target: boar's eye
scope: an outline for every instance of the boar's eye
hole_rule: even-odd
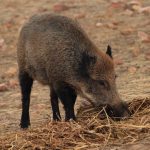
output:
[[[109,83],[105,80],[100,80],[98,81],[100,85],[104,87],[105,89],[109,90]]]

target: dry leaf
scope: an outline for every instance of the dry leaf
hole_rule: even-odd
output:
[[[118,58],[115,58],[114,60],[114,64],[117,65],[122,65],[123,64],[123,60]]]
[[[14,18],[12,18],[3,24],[5,25],[4,26],[9,29],[13,27],[15,25]]]
[[[17,80],[11,79],[13,80],[9,80],[8,85],[10,88],[14,88],[18,86],[19,84]]]
[[[133,0],[127,3],[129,5],[141,5],[141,3],[137,0]]]
[[[145,7],[141,8],[139,10],[140,13],[144,13],[149,14],[150,12],[150,6]]]
[[[0,48],[4,46],[4,42],[5,43],[3,38],[0,38]]]
[[[39,8],[38,11],[41,12],[45,12],[49,10],[46,8]]]
[[[129,15],[130,17],[133,13],[134,12],[128,9],[126,9],[123,13],[125,15]]]
[[[1,83],[0,86],[0,92],[7,91],[8,89],[8,87],[6,83]]]
[[[9,105],[5,102],[0,102],[0,107],[1,109],[4,108],[6,109],[8,106]]]
[[[134,74],[137,70],[137,68],[133,66],[132,66],[128,68],[128,72],[132,74]]]
[[[9,77],[14,77],[12,76],[16,75],[17,71],[17,68],[13,67],[10,67],[5,73],[6,76]]]
[[[112,2],[110,6],[113,8],[118,9],[123,7],[123,3],[119,1],[117,2]]]
[[[117,26],[112,23],[107,23],[104,25],[108,28],[113,29],[117,29]]]
[[[63,4],[55,4],[53,7],[53,11],[58,12],[64,11],[69,9],[69,7]]]
[[[133,57],[137,57],[140,53],[140,49],[135,47],[131,48],[131,50]]]
[[[126,28],[120,31],[122,35],[128,35],[134,32],[134,29],[130,27]]]
[[[76,19],[80,19],[85,18],[86,14],[85,16],[85,13],[80,13],[78,14],[77,14],[73,17]]]
[[[150,53],[146,53],[145,55],[145,59],[148,60],[150,60]]]
[[[150,42],[150,36],[144,32],[140,31],[139,30],[138,35],[139,39],[143,42]]]
[[[2,38],[0,38],[0,50],[4,51],[6,48],[5,40]]]
[[[44,109],[48,106],[45,104],[37,104],[33,106],[33,109],[38,109],[36,110],[40,109]]]

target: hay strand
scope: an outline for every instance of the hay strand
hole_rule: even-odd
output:
[[[21,130],[16,133],[7,134],[0,138],[0,149],[6,150],[13,150],[34,149],[38,150],[59,149],[69,149],[82,150],[90,148],[94,148],[105,149],[108,147],[116,146],[120,146],[133,143],[140,140],[144,138],[150,138],[150,98],[145,98],[143,99],[135,99],[131,102],[129,102],[129,109],[133,114],[130,119],[121,121],[113,121],[107,114],[104,107],[103,110],[105,112],[106,118],[104,119],[100,119],[99,116],[102,110],[91,108],[83,110],[78,113],[78,122],[48,122],[36,128],[25,130]]]

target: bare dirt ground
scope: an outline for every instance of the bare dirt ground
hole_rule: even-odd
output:
[[[13,132],[19,129],[19,124],[21,112],[21,97],[17,77],[16,47],[19,31],[24,22],[32,15],[41,12],[49,12],[56,13],[77,19],[93,41],[101,50],[105,51],[108,44],[112,45],[114,58],[116,65],[116,71],[118,75],[117,83],[119,92],[122,98],[127,101],[137,97],[142,97],[142,98],[150,96],[150,0],[139,0],[135,1],[127,0],[57,0],[43,0],[39,1],[33,0],[0,0],[0,136],[5,134],[7,132]],[[51,107],[49,103],[49,88],[35,82],[33,88],[31,99],[30,111],[31,113],[31,121],[32,127],[37,126],[50,118],[51,114]],[[78,99],[77,106],[80,104],[81,99]]]

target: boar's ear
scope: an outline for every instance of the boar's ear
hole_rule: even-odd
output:
[[[110,56],[112,58],[113,58],[112,55],[112,50],[109,44],[107,47],[107,49],[106,54]]]
[[[83,52],[82,55],[81,62],[79,66],[79,71],[83,78],[84,77],[86,77],[84,78],[89,77],[89,73],[93,66],[96,62],[97,59],[96,56],[87,52]]]

